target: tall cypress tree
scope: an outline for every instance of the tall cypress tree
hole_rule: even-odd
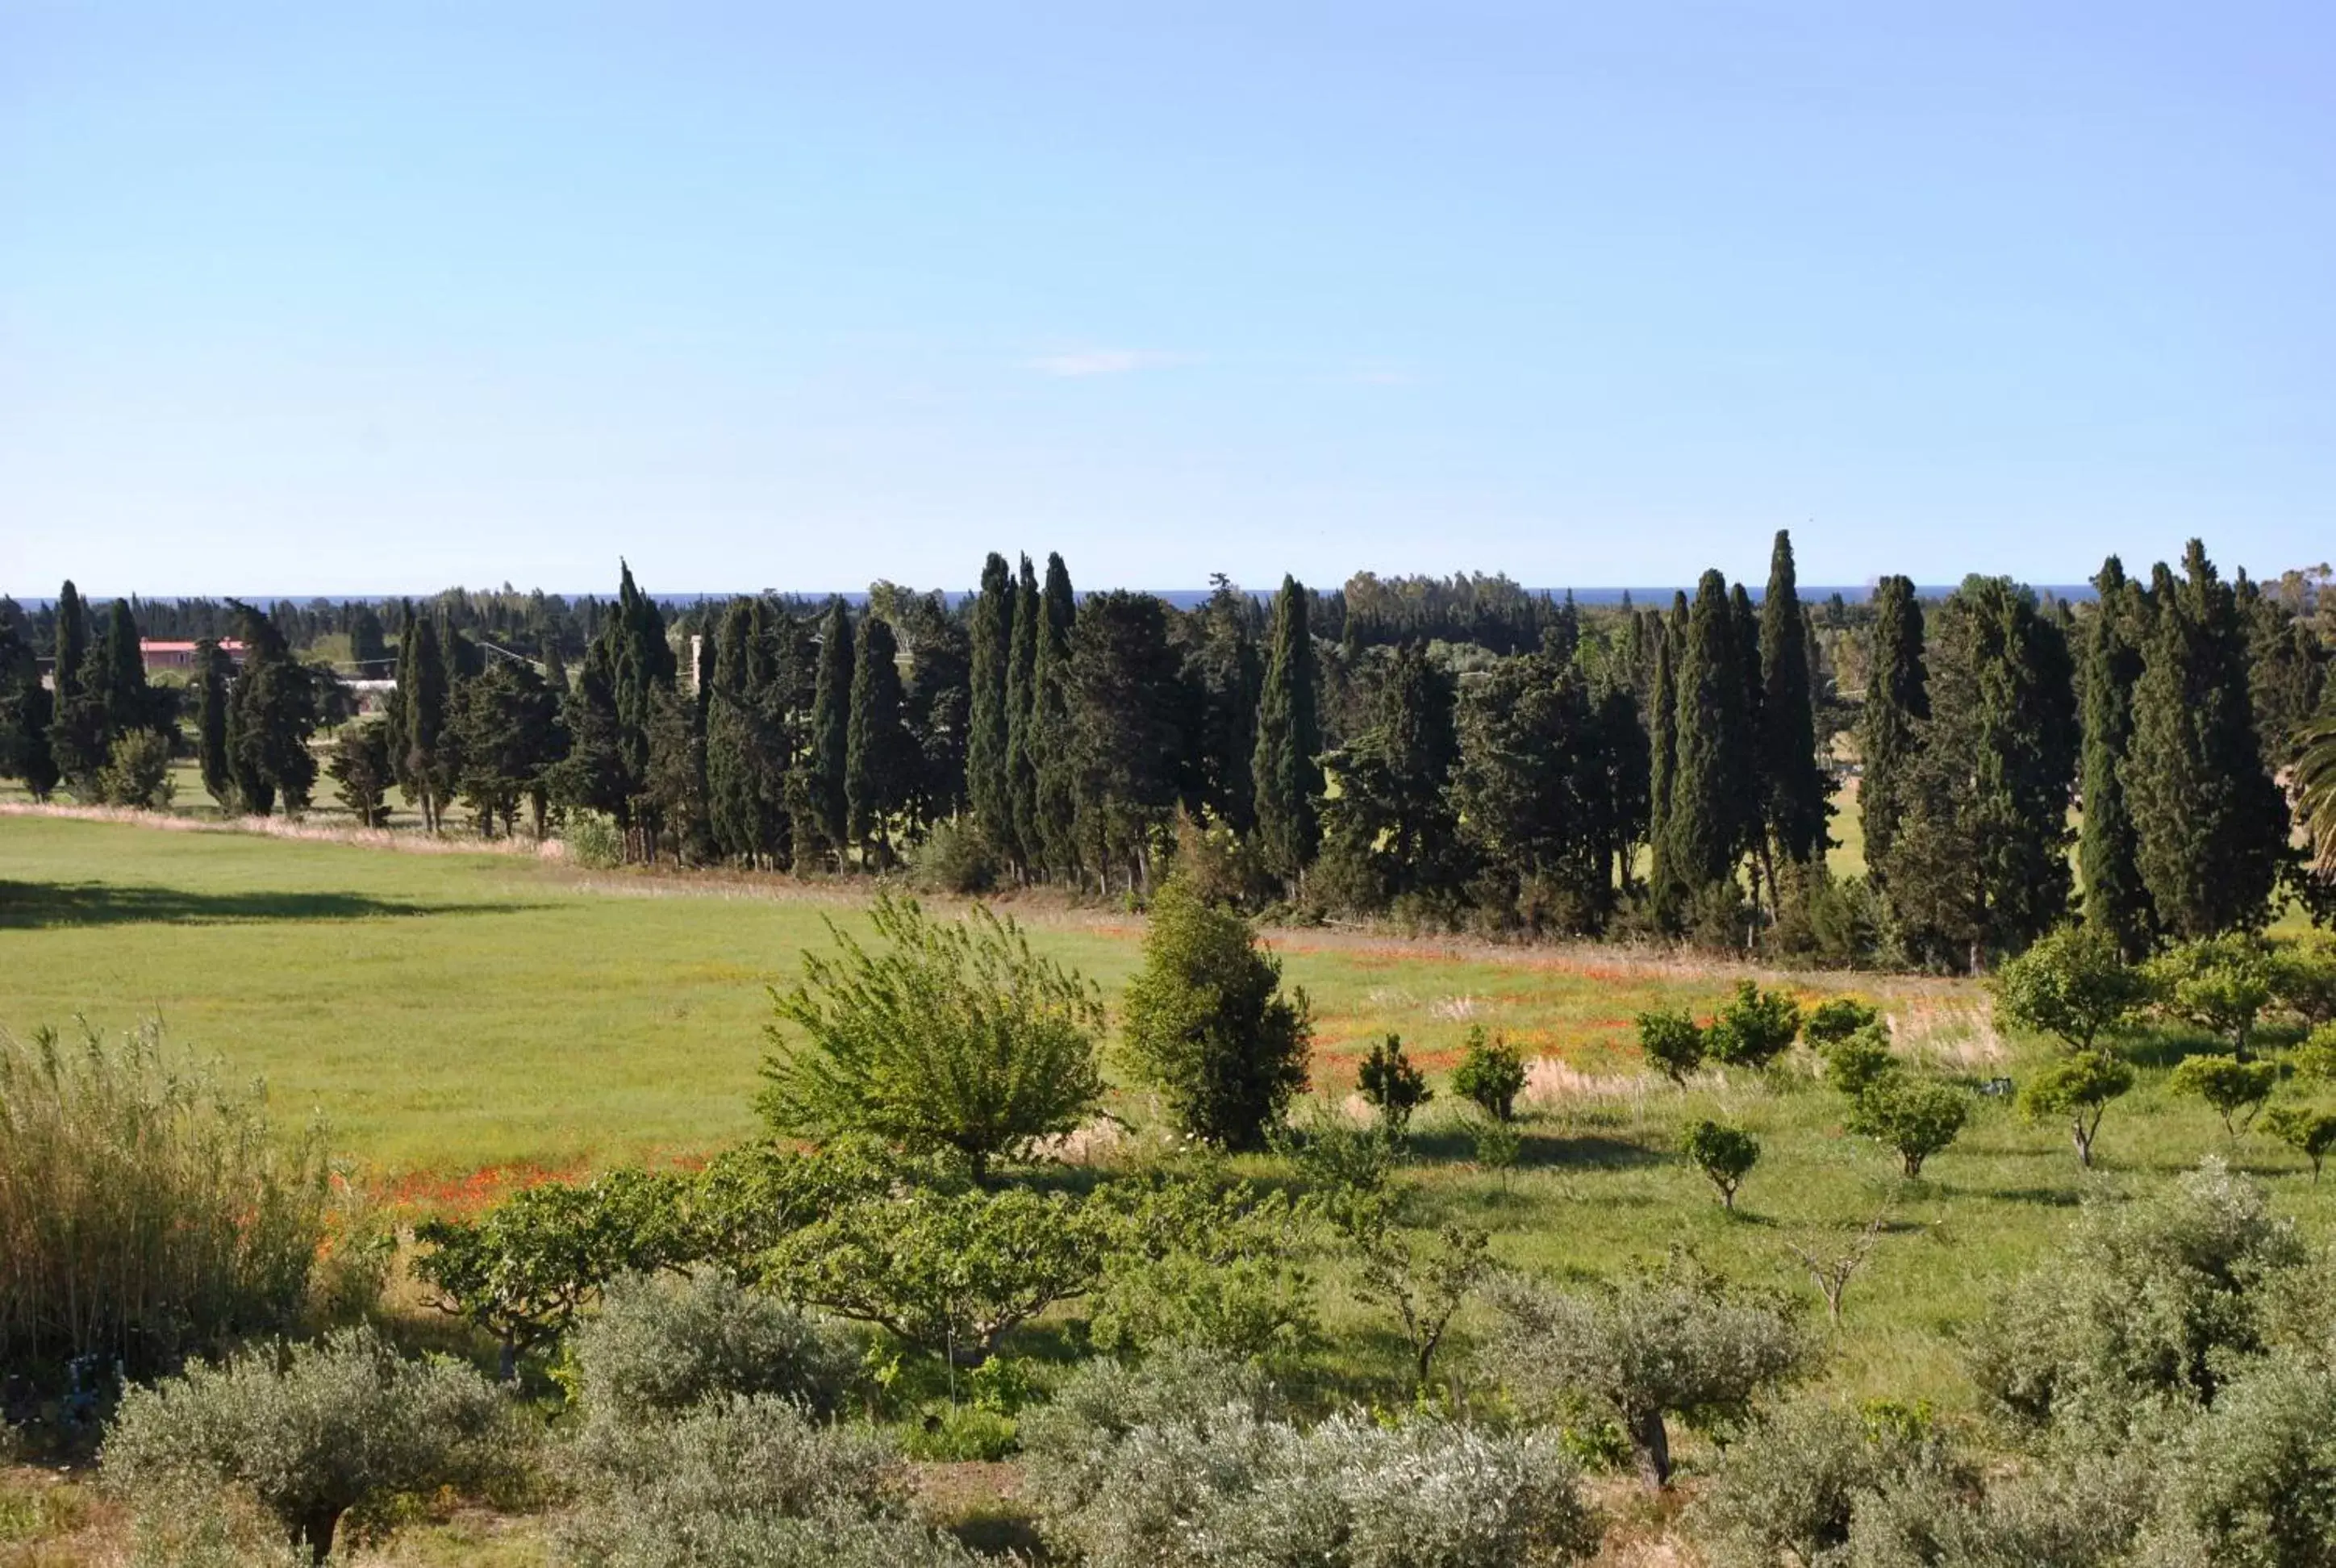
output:
[[[1672,773],[1665,831],[1667,876],[1691,895],[1731,880],[1753,816],[1748,789],[1753,778],[1747,701],[1749,685],[1741,664],[1742,640],[1724,579],[1717,570],[1706,570],[1699,581],[1675,677],[1677,708]]]
[[[1076,759],[1071,743],[1074,732],[1068,685],[1071,640],[1076,616],[1076,599],[1062,556],[1050,552],[1041,593],[1043,611],[1036,657],[1036,712],[1029,734],[1035,771],[1038,840],[1035,852],[1042,871],[1076,878],[1078,871],[1078,836],[1074,829],[1077,795]]]
[[[1021,556],[1011,629],[1007,686],[1007,792],[1013,826],[1012,849],[1026,875],[1042,856],[1042,831],[1038,817],[1035,727],[1037,721],[1037,667],[1045,609],[1030,558]]]
[[[196,749],[198,764],[204,786],[222,811],[230,814],[240,809],[227,746],[229,661],[214,639],[203,638],[197,644],[195,671],[196,704]]]
[[[89,683],[102,707],[104,735],[108,746],[123,735],[136,730],[155,726],[158,715],[155,695],[147,679],[140,636],[131,600],[118,598],[110,608],[104,641],[92,657],[92,678]]]
[[[741,597],[726,606],[715,636],[712,670],[706,686],[708,829],[717,854],[755,864],[765,852],[755,773],[759,752],[752,734],[753,690],[751,671],[755,628],[754,601]]]
[[[2253,723],[2244,636],[2232,589],[2220,579],[2200,541],[2191,541],[2179,580],[2161,564],[2154,574],[2155,609],[2134,704],[2134,736],[2127,781],[2138,841],[2138,864],[2156,911],[2168,931],[2187,940],[2259,924],[2265,919],[2288,830],[2286,803],[2263,764]]]
[[[424,615],[409,621],[401,642],[399,687],[402,706],[403,754],[393,759],[394,772],[408,802],[419,805],[426,831],[439,832],[449,794],[447,784],[451,772],[446,740],[451,719],[451,696],[444,657],[434,617]]]
[[[306,811],[318,769],[308,745],[320,718],[316,680],[311,671],[293,657],[288,642],[272,617],[232,599],[227,602],[244,646],[243,662],[230,692],[227,728],[228,753],[237,796],[244,809],[264,817],[280,803],[288,815]]]
[[[1904,814],[1910,771],[1918,753],[1920,726],[1930,716],[1923,614],[1910,578],[1899,575],[1885,578],[1876,586],[1866,688],[1859,728],[1861,771],[1859,803],[1868,878],[1877,887],[1886,884],[1900,822]]]
[[[86,606],[71,579],[62,585],[55,610],[53,686],[56,709],[61,715],[79,692],[92,633]]]
[[[1009,853],[1013,846],[1013,814],[1007,776],[1009,735],[1007,690],[1011,659],[1012,614],[1016,593],[1010,567],[1003,556],[993,551],[985,560],[971,616],[971,713],[967,754],[968,794],[977,825],[994,849]]]
[[[1267,867],[1289,883],[1295,884],[1314,855],[1319,841],[1319,802],[1324,786],[1318,759],[1321,749],[1307,590],[1292,577],[1286,577],[1273,606],[1270,648],[1259,707],[1257,741],[1252,761],[1258,842]]]
[[[13,612],[13,603],[0,604],[0,775],[20,778],[36,801],[45,801],[59,780],[51,748],[54,694],[40,680],[37,656],[30,641],[19,632]]]
[[[848,609],[840,598],[832,599],[822,623],[805,779],[809,822],[815,845],[840,863],[850,842],[846,775],[849,761],[850,704],[855,661],[853,628]]]
[[[1685,889],[1671,873],[1667,837],[1676,764],[1678,702],[1671,636],[1659,616],[1650,613],[1646,618],[1655,623],[1655,672],[1650,732],[1650,808],[1647,831],[1650,854],[1650,885],[1659,915],[1670,919]]]
[[[2085,920],[2110,934],[2129,962],[2145,955],[2156,932],[2156,914],[2140,872],[2138,842],[2125,778],[2133,739],[2135,688],[2141,673],[2148,609],[2139,586],[2127,578],[2118,557],[2109,556],[2096,579],[2097,609],[2083,634],[2080,864]]]
[[[1808,648],[1807,618],[1797,595],[1796,567],[1789,532],[1780,529],[1776,535],[1769,579],[1760,611],[1759,659],[1763,687],[1760,731],[1763,812],[1777,854],[1796,864],[1812,862],[1825,848],[1827,810],[1823,776],[1817,764]]]
[[[912,780],[909,747],[901,724],[903,689],[897,661],[897,639],[889,621],[871,613],[862,623],[856,650],[848,726],[845,778],[848,836],[861,851],[863,862],[882,870],[891,860],[891,818],[906,802]]]

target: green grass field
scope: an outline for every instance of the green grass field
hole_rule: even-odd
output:
[[[551,1172],[702,1153],[749,1133],[769,986],[793,978],[803,949],[825,943],[822,919],[859,920],[855,890],[585,873],[518,855],[411,852],[251,835],[0,816],[0,1020],[16,1032],[83,1016],[110,1030],[160,1015],[173,1040],[268,1081],[280,1114],[323,1113],[339,1147],[382,1183],[427,1202],[487,1168]],[[1523,949],[1298,930],[1273,937],[1317,1009],[1317,1084],[1343,1097],[1356,1057],[1377,1033],[1397,1029],[1440,1083],[1469,1027],[1482,1023],[1539,1054],[1523,1165],[1505,1181],[1472,1166],[1465,1120],[1445,1097],[1422,1115],[1417,1174],[1431,1213],[1465,1213],[1493,1228],[1504,1260],[1592,1274],[1682,1243],[1733,1273],[1808,1292],[1786,1242],[1844,1243],[1887,1202],[1890,1229],[1855,1284],[1833,1375],[1852,1389],[1967,1402],[1949,1336],[2054,1240],[2087,1187],[2161,1176],[2217,1152],[2263,1176],[2315,1233],[2330,1230],[2336,1188],[2314,1189],[2301,1161],[2259,1137],[2231,1144],[2208,1111],[2164,1094],[2163,1042],[2152,1042],[2141,1089],[2112,1111],[2102,1135],[2103,1174],[2083,1181],[2059,1130],[2024,1125],[2001,1101],[1981,1099],[1963,1139],[1903,1187],[1891,1156],[1841,1130],[1842,1104],[1800,1065],[1766,1076],[1707,1076],[1684,1094],[1642,1072],[1630,1019],[1653,1005],[1711,1010],[1739,972],[1611,948]],[[1997,1037],[1978,986],[1913,978],[1786,976],[1806,998],[1852,990],[1885,1005],[1905,1049],[1965,1078],[2021,1074],[2031,1048]],[[1046,905],[1024,909],[1040,945],[1116,993],[1139,959],[1140,920]],[[1683,1119],[1714,1113],[1741,1121],[1762,1139],[1765,1153],[1731,1219],[1672,1151]],[[1358,1368],[1395,1356],[1366,1311],[1333,1311]],[[1144,1096],[1121,1090],[1114,1108],[1140,1128],[1153,1119]]]

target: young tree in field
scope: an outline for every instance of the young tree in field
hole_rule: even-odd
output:
[[[1851,1132],[1873,1138],[1899,1154],[1904,1176],[1918,1179],[1927,1160],[1953,1144],[1967,1120],[1971,1102],[1967,1095],[1949,1085],[1918,1078],[1903,1072],[1889,1072],[1872,1079],[1855,1097],[1846,1125]]]
[[[1926,651],[1931,717],[1920,726],[1920,758],[1909,771],[1883,891],[1912,948],[1939,961],[1978,970],[1994,955],[2021,949],[2064,919],[2070,890],[2067,820],[2076,761],[2072,676],[2059,627],[2039,612],[2032,593],[2005,579],[1973,577],[1952,594],[1932,618]]]
[[[1834,1039],[1819,1047],[1824,1060],[1824,1076],[1828,1086],[1851,1099],[1854,1106],[1872,1086],[1901,1071],[1901,1065],[1892,1047],[1888,1031],[1878,1021]]]
[[[954,1150],[983,1181],[997,1160],[1019,1156],[1035,1140],[1068,1132],[1095,1109],[1102,1092],[1095,1041],[1105,1018],[1093,985],[1032,951],[1020,929],[978,907],[962,922],[936,922],[917,903],[885,895],[872,910],[871,923],[883,948],[872,952],[832,923],[836,956],[805,955],[803,982],[774,998],[780,1020],[801,1031],[800,1042],[774,1025],[768,1031],[776,1049],[765,1063],[761,1109],[781,1135],[832,1140],[855,1133],[871,1135],[916,1151]]]
[[[380,723],[354,723],[342,727],[325,771],[334,780],[344,805],[367,828],[382,827],[387,819],[386,792],[394,784],[386,726]]]
[[[1806,618],[1797,596],[1796,569],[1789,532],[1780,530],[1776,535],[1767,589],[1760,609],[1760,666],[1763,682],[1759,738],[1764,814],[1779,859],[1796,863],[1812,862],[1824,849],[1828,812],[1824,778],[1817,765]]]
[[[1374,1045],[1358,1068],[1358,1088],[1362,1097],[1377,1110],[1382,1129],[1395,1139],[1401,1139],[1415,1111],[1434,1097],[1424,1073],[1407,1058],[1399,1035],[1389,1034]]]
[[[849,611],[841,598],[831,600],[821,625],[815,693],[812,710],[809,754],[799,772],[806,797],[796,814],[799,830],[809,828],[816,852],[832,857],[840,870],[850,840],[846,781],[849,754],[849,711],[855,657],[853,629]],[[808,858],[798,849],[798,863]]]
[[[1800,1032],[1801,1014],[1797,1003],[1783,989],[1763,991],[1751,980],[1741,980],[1728,1004],[1720,1009],[1706,1034],[1706,1050],[1712,1058],[1727,1065],[1762,1069],[1787,1051]]]
[[[2137,835],[2139,869],[2157,916],[2169,934],[2193,940],[2263,922],[2289,830],[2284,800],[2264,765],[2253,722],[2244,637],[2233,593],[2195,539],[2185,550],[2181,579],[2160,565],[2154,576],[2155,610],[2135,696],[2128,788]]]
[[[2261,1116],[2264,1131],[2310,1161],[2314,1185],[2320,1183],[2324,1159],[2331,1149],[2336,1149],[2336,1114],[2318,1107],[2283,1105],[2272,1107]]]
[[[299,814],[307,809],[318,768],[307,743],[320,723],[316,680],[311,671],[294,658],[287,640],[271,617],[231,599],[228,602],[245,648],[244,659],[230,693],[227,729],[228,751],[238,801],[253,814],[269,815],[279,803],[288,814]]]
[[[1453,1074],[1453,1091],[1476,1105],[1491,1121],[1506,1124],[1515,1118],[1515,1101],[1527,1084],[1527,1070],[1521,1054],[1498,1035],[1488,1038],[1481,1026],[1471,1027],[1463,1058]]]
[[[2169,1076],[2168,1086],[2174,1093],[2203,1100],[2216,1112],[2231,1137],[2247,1130],[2279,1081],[2275,1064],[2241,1061],[2233,1057],[2209,1054],[2184,1058]]]
[[[1027,876],[1035,874],[1043,854],[1043,832],[1038,812],[1037,665],[1046,612],[1031,560],[1027,554],[1020,558],[1010,633],[1007,693],[1007,789],[1013,824],[1013,842]]]
[[[1309,622],[1309,596],[1303,586],[1287,576],[1274,602],[1268,657],[1258,712],[1256,749],[1251,762],[1258,838],[1267,866],[1294,889],[1317,849],[1323,777],[1317,759],[1322,748],[1317,713],[1314,654]]]
[[[1665,870],[1689,897],[1732,879],[1757,816],[1757,802],[1747,796],[1754,779],[1753,731],[1747,701],[1750,687],[1741,663],[1741,646],[1722,575],[1708,570],[1699,582],[1677,674],[1677,717],[1674,767],[1666,823]]]
[[[1521,1280],[1511,1281],[1496,1294],[1505,1320],[1491,1346],[1491,1359],[1511,1389],[1538,1400],[1587,1399],[1612,1415],[1631,1445],[1644,1485],[1650,1491],[1667,1487],[1672,1470],[1667,1420],[1674,1416],[1700,1423],[1740,1417],[1759,1394],[1797,1374],[1809,1359],[1810,1344],[1786,1305],[1734,1290],[1689,1260],[1675,1257],[1665,1267],[1586,1291],[1564,1291]]]
[[[2160,1011],[2227,1040],[2237,1060],[2248,1060],[2253,1032],[2264,1009],[2273,1000],[2272,964],[2263,942],[2244,934],[2196,940],[2159,953],[2142,969]]]
[[[227,742],[231,671],[229,659],[212,638],[198,641],[195,657],[195,751],[203,786],[221,810],[231,814],[240,810]]]
[[[1719,1193],[1724,1208],[1733,1213],[1735,1195],[1759,1159],[1760,1148],[1757,1140],[1743,1129],[1705,1118],[1687,1126],[1680,1144],[1683,1154]]]
[[[2015,1027],[2058,1037],[2072,1052],[2090,1052],[2101,1033],[2118,1028],[2149,1003],[2151,990],[2145,974],[2127,962],[2115,928],[2088,919],[2086,923],[2059,926],[2006,964],[1992,978],[1990,988],[2001,1017]]]
[[[1878,888],[1887,884],[1900,824],[1907,810],[1913,768],[1921,751],[1922,728],[1930,717],[1925,618],[1911,579],[1902,575],[1885,578],[1876,588],[1868,673],[1858,736],[1861,757],[1860,807],[1869,881]]]
[[[2127,578],[2117,557],[2110,556],[2095,579],[2098,607],[2088,624],[2082,649],[2082,754],[2080,795],[2083,810],[2079,845],[2085,920],[2110,934],[2124,959],[2131,963],[2145,956],[2156,930],[2156,917],[2140,869],[2138,838],[2127,780],[2134,741],[2134,693],[2142,671],[2150,605],[2139,586]]]
[[[1853,998],[1835,997],[1808,1010],[1802,1026],[1801,1036],[1812,1047],[1821,1052],[1855,1034],[1880,1025],[1883,1021],[1877,1008]]]
[[[977,824],[995,852],[1010,857],[1014,849],[1014,822],[1008,780],[1009,731],[1008,691],[1016,589],[1008,561],[994,551],[986,558],[971,614],[971,713],[967,757],[968,793]]]
[[[1292,1096],[1305,1086],[1311,1028],[1304,990],[1280,995],[1280,962],[1259,946],[1247,921],[1236,911],[1211,905],[1173,879],[1153,903],[1142,970],[1130,981],[1120,1008],[1126,1055],[1139,1077],[1161,1090],[1185,1131],[1232,1150],[1256,1150],[1281,1123]]]
[[[1702,1066],[1706,1054],[1705,1033],[1685,1011],[1650,1010],[1637,1014],[1636,1024],[1640,1047],[1650,1065],[1680,1086]]]
[[[892,859],[891,822],[910,803],[915,772],[912,743],[902,724],[903,693],[894,632],[889,621],[871,614],[863,622],[855,658],[844,776],[849,838],[860,848],[863,863],[877,869],[888,868]]]
[[[2090,1169],[2099,1125],[2109,1104],[2130,1091],[2134,1082],[2133,1068],[2105,1051],[2088,1049],[2048,1064],[2020,1090],[2020,1105],[2024,1115],[2036,1121],[2059,1120],[2068,1126],[2082,1168]]]

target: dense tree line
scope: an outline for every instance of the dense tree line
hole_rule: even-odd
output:
[[[229,810],[302,809],[315,787],[309,737],[335,711],[330,677],[293,656],[304,638],[341,635],[397,676],[384,724],[343,730],[328,765],[352,811],[376,823],[394,790],[433,832],[460,806],[486,833],[591,812],[612,823],[628,857],[807,871],[886,871],[913,859],[968,891],[1002,881],[1141,893],[1181,843],[1215,846],[1227,891],[1261,905],[1573,933],[1624,928],[1828,959],[1983,968],[2078,911],[2136,959],[2157,942],[2261,925],[2285,888],[2329,901],[2301,869],[2277,776],[2322,714],[2331,609],[2315,572],[2225,582],[2199,545],[2142,580],[2109,560],[2083,607],[1986,577],[1925,601],[1905,578],[1884,578],[1866,604],[1801,602],[1789,536],[1778,533],[1764,592],[1710,571],[1667,607],[1578,608],[1495,578],[1354,579],[1327,594],[1287,579],[1267,601],[1224,582],[1191,609],[1126,590],[1078,596],[1063,558],[988,556],[973,593],[957,599],[878,583],[862,606],[759,595],[678,605],[651,599],[626,570],[611,599],[454,591],[421,603],[88,607],[72,588],[32,617],[0,605],[0,763],[34,788],[94,799],[122,736],[176,736],[184,707],[206,787]],[[151,628],[209,628],[185,690],[148,683],[136,656],[142,613]],[[1854,773],[1867,874],[1844,881],[1826,870],[1835,784]],[[33,673],[40,648],[54,650],[52,690]],[[247,645],[237,661],[216,651],[219,632]]]

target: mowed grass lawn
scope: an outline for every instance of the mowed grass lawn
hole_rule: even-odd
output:
[[[280,1115],[325,1115],[336,1145],[385,1186],[429,1202],[480,1171],[570,1174],[626,1160],[685,1158],[750,1134],[770,985],[792,982],[803,948],[825,946],[824,919],[861,926],[861,891],[587,873],[516,855],[402,852],[336,843],[11,815],[0,818],[0,1024],[18,1033],[82,1016],[112,1031],[160,1015],[172,1040],[267,1081]],[[1684,1093],[1643,1072],[1631,1021],[1640,1008],[1679,1005],[1708,1017],[1743,971],[1607,948],[1515,948],[1293,930],[1272,937],[1317,1012],[1317,1084],[1335,1101],[1351,1090],[1354,1061],[1381,1032],[1398,1030],[1440,1088],[1471,1026],[1500,1031],[1538,1057],[1522,1164],[1506,1177],[1474,1166],[1468,1119],[1445,1091],[1417,1124],[1423,1221],[1462,1216],[1489,1226],[1504,1261],[1591,1276],[1683,1244],[1731,1274],[1809,1293],[1788,1242],[1838,1251],[1887,1203],[1889,1226],[1851,1298],[1831,1376],[1849,1391],[1969,1401],[1952,1337],[2056,1241],[2088,1190],[2131,1190],[2220,1153],[2271,1183],[2280,1205],[2316,1235],[2331,1230],[2336,1186],[2313,1187],[2302,1161],[2261,1137],[2230,1141],[2210,1112],[2164,1091],[2178,1041],[2129,1041],[2143,1083],[2104,1125],[2101,1174],[2081,1177],[2061,1129],[2028,1125],[2000,1100],[1975,1096],[1971,1126],[1913,1184],[1898,1182],[1894,1157],[1842,1130],[1843,1103],[1814,1078],[1805,1055],[1769,1076],[1707,1075]],[[1847,990],[1882,1002],[1917,1062],[1966,1081],[2023,1076],[2043,1047],[1998,1037],[1978,986],[1899,977],[1768,976],[1810,999]],[[1112,1000],[1140,959],[1140,920],[1046,906],[1022,909],[1037,945],[1096,979]],[[1764,1154],[1730,1217],[1675,1152],[1682,1122],[1706,1115],[1738,1121],[1762,1140]],[[1401,1366],[1380,1312],[1335,1298],[1329,1310],[1345,1367],[1367,1379]],[[1139,1129],[1158,1124],[1146,1096],[1123,1086],[1113,1107]]]

